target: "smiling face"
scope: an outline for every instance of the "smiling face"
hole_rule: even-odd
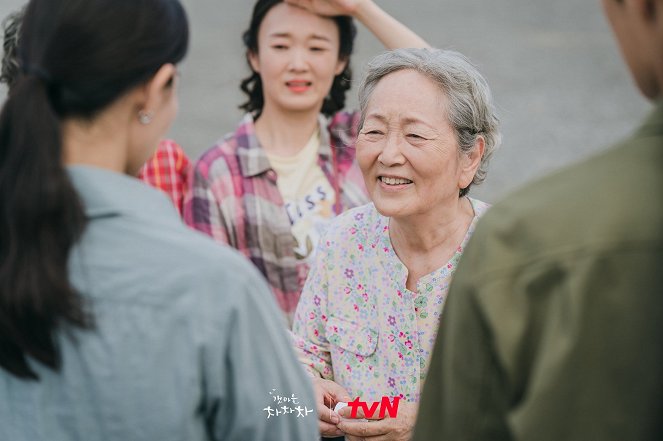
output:
[[[332,19],[321,17],[285,3],[279,3],[268,12],[262,22],[258,34],[258,53],[249,53],[249,60],[252,67],[261,77],[265,104],[264,110],[277,109],[281,111],[320,111],[324,100],[331,88],[335,76],[343,72],[346,62],[339,60],[339,29]]]
[[[469,185],[476,171],[477,164],[466,155],[460,154],[455,132],[448,119],[446,94],[429,78],[412,70],[401,70],[387,75],[378,82],[366,107],[364,123],[357,140],[357,159],[363,174],[369,194],[378,211],[385,216],[400,218],[421,214],[426,214],[458,202],[459,190]]]

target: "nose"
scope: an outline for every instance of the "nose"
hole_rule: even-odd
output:
[[[307,60],[306,51],[300,48],[296,48],[290,51],[291,56],[290,58],[289,69],[292,71],[300,72],[308,70],[308,64]]]
[[[402,152],[403,137],[397,131],[391,130],[387,135],[382,151],[378,157],[378,161],[383,165],[387,167],[392,166],[400,165],[404,164],[406,160]]]

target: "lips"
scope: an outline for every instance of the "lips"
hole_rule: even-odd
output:
[[[292,80],[286,82],[286,86],[291,90],[295,92],[300,92],[308,90],[311,86],[313,82],[302,80]]]

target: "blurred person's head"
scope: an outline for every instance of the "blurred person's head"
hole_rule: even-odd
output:
[[[0,74],[0,82],[7,84],[8,88],[11,88],[19,74],[19,64],[17,51],[19,35],[24,13],[24,8],[9,14],[3,21],[3,55]]]
[[[663,85],[663,0],[603,0],[604,9],[618,42],[626,62],[641,92],[648,98],[653,100],[661,98]]]
[[[243,34],[247,60],[252,74],[241,82],[241,89],[249,98],[240,108],[258,117],[267,103],[285,111],[297,111],[314,109],[329,116],[342,109],[345,104],[346,93],[350,88],[352,75],[350,62],[356,31],[352,18],[347,16],[323,17],[279,0],[258,0],[254,7],[249,27]]]
[[[53,369],[58,369],[60,362],[55,330],[66,325],[87,327],[93,323],[68,278],[67,261],[72,247],[82,234],[86,223],[82,205],[64,167],[65,163],[97,165],[94,157],[87,162],[77,162],[69,149],[71,131],[85,135],[81,154],[93,152],[101,157],[119,158],[116,171],[134,172],[153,151],[175,116],[177,104],[174,88],[175,66],[186,54],[188,42],[188,26],[184,10],[178,0],[31,0],[25,11],[18,46],[19,73],[4,104],[0,118],[0,293],[0,367],[19,377],[37,379],[26,359],[30,357]]]
[[[471,186],[484,181],[491,156],[500,143],[499,124],[488,85],[482,76],[464,56],[456,52],[436,49],[399,49],[381,54],[370,62],[359,90],[359,99],[361,115],[359,136],[357,142],[357,160],[362,170],[368,191],[377,209],[384,215],[393,217],[422,213],[455,201],[467,194]]]

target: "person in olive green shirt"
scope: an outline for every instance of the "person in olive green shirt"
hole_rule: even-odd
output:
[[[424,390],[414,440],[626,440],[630,441],[663,439],[663,100],[663,0],[603,0],[604,7],[640,91],[657,104],[655,110],[636,134],[604,154],[550,176],[518,192],[492,208],[482,219],[462,259],[452,285]]]

